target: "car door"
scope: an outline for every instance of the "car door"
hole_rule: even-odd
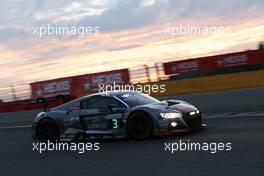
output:
[[[110,104],[114,104],[117,106],[122,106],[122,104],[112,97],[98,95],[87,98],[81,102],[80,120],[86,134],[99,134],[97,135],[104,134],[112,134],[113,130],[117,130],[121,128],[123,128],[122,122],[123,114],[122,112],[114,112],[110,111],[109,106]]]

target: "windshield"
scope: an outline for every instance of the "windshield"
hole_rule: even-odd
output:
[[[126,92],[128,93],[119,94],[115,96],[117,97],[123,101],[128,105],[131,107],[147,104],[155,103],[159,103],[160,101],[148,95],[142,93],[136,92]]]

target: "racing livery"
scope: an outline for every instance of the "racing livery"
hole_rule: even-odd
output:
[[[95,139],[120,138],[130,137],[136,139],[143,139],[158,135],[167,135],[185,131],[190,131],[194,129],[199,129],[205,126],[202,122],[201,113],[196,107],[186,102],[178,100],[168,100],[160,101],[148,95],[138,92],[132,92],[128,91],[124,92],[106,92],[94,94],[77,99],[51,109],[48,111],[38,113],[35,119],[33,120],[32,131],[33,140],[48,141],[46,140],[57,141],[71,141]]]

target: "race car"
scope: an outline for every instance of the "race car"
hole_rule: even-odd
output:
[[[201,112],[194,106],[186,102],[178,100],[167,100],[161,101],[148,95],[138,92],[127,91],[125,92],[104,92],[82,97],[46,111],[38,113],[35,119],[33,120],[32,131],[33,140],[46,141],[72,141],[96,139],[119,138],[124,138],[145,139],[152,136],[176,134],[180,132],[191,131],[195,129],[200,129],[206,126],[202,122]]]

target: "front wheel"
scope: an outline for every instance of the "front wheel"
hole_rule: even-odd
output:
[[[48,119],[44,119],[39,122],[36,129],[36,133],[37,139],[43,142],[50,141],[55,142],[59,140],[59,131],[56,124],[53,120]]]
[[[144,139],[148,138],[152,135],[153,131],[153,126],[152,121],[149,116],[145,113],[141,112],[137,112],[137,113],[132,114],[128,121],[128,135],[133,138],[136,139]]]

